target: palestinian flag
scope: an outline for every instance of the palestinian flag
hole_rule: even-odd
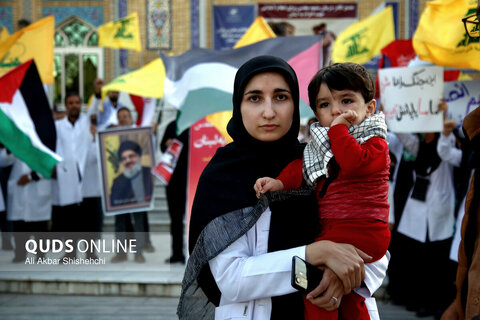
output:
[[[52,114],[35,62],[31,59],[5,74],[0,79],[0,142],[17,157],[24,162],[34,171],[47,178],[51,177],[53,168],[61,158],[54,153],[56,142],[56,131]]]
[[[302,117],[310,117],[314,114],[308,106],[308,95],[307,90],[308,84],[313,76],[322,66],[322,42],[320,36],[296,36],[292,37],[276,37],[235,49],[218,51],[198,48],[192,49],[179,56],[168,56],[161,53],[161,57],[165,66],[166,76],[164,87],[164,98],[168,104],[173,105],[181,111],[177,120],[179,133],[189,127],[202,118],[213,113],[232,109],[232,98],[234,77],[238,68],[249,59],[261,55],[274,55],[287,61],[295,70],[299,79]]]

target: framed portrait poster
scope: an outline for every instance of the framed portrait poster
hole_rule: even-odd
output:
[[[171,5],[170,0],[146,0],[146,10],[147,14],[146,18],[147,32],[147,49],[171,49],[172,36],[171,23]]]
[[[151,127],[141,127],[139,128],[121,128],[103,131],[98,132],[99,164],[100,175],[102,180],[102,204],[105,215],[112,215],[150,210],[153,209],[153,204],[154,178],[150,172],[155,163],[154,157]]]

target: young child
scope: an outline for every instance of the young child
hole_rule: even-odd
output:
[[[276,179],[265,177],[257,180],[254,187],[258,197],[268,191],[290,190],[299,188],[304,181],[316,189],[321,227],[321,233],[317,239],[351,244],[373,257],[372,262],[384,256],[388,248],[390,237],[388,226],[389,205],[388,200],[388,186],[390,159],[388,146],[386,140],[387,129],[383,114],[375,114],[374,83],[369,73],[363,66],[353,63],[336,63],[321,70],[314,76],[309,85],[308,90],[310,105],[318,121],[311,126],[310,131],[313,139],[306,146],[303,159],[293,161],[284,169]],[[341,303],[337,297],[332,297],[331,304],[340,304],[338,310],[330,311],[316,307],[305,298],[305,319],[370,319],[364,300],[360,295],[353,292],[342,297]]]

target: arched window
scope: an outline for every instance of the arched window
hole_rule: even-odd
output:
[[[56,25],[55,34],[54,65],[55,65],[54,76],[55,80],[54,93],[54,101],[57,106],[63,106],[66,93],[71,92],[75,92],[79,93],[85,104],[93,93],[93,83],[96,78],[104,76],[104,54],[102,48],[97,47],[98,41],[98,37],[95,27],[77,17],[73,16]]]

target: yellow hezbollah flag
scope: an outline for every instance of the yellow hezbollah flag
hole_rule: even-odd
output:
[[[44,84],[53,84],[53,69],[54,29],[54,16],[48,16],[16,32],[0,43],[0,75],[3,75],[15,67],[33,58],[37,66],[41,79]]]
[[[140,69],[134,71],[120,76],[116,78],[108,84],[102,87],[102,94],[104,95],[109,91],[120,91],[125,92],[139,96],[144,97],[160,98],[163,97],[163,92],[165,76],[166,76],[165,69],[163,62],[159,57]]]
[[[259,16],[254,21],[252,24],[243,35],[235,45],[234,49],[248,45],[270,38],[276,37],[275,33],[272,30],[268,24],[263,17]]]
[[[0,35],[0,44],[10,36],[8,31],[7,28],[3,27],[1,30]]]
[[[353,62],[361,64],[368,62],[373,57],[380,54],[382,48],[386,46],[391,42],[395,40],[395,36],[393,18],[393,10],[391,6],[388,6],[378,13],[351,25],[344,30],[336,39],[334,45],[332,52],[332,58],[334,62]]]
[[[137,51],[141,51],[141,46],[139,30],[139,26],[137,12],[134,12],[128,16],[105,24],[99,27],[98,28],[99,43],[98,45],[102,47],[108,47],[120,49],[132,49]]]
[[[470,38],[467,33],[461,20],[465,17],[476,13],[477,0],[438,0],[426,3],[426,8],[422,14],[416,31],[412,39],[414,49],[419,58],[423,60],[432,62],[437,65],[459,68],[472,68],[480,70],[480,39],[476,38]]]

